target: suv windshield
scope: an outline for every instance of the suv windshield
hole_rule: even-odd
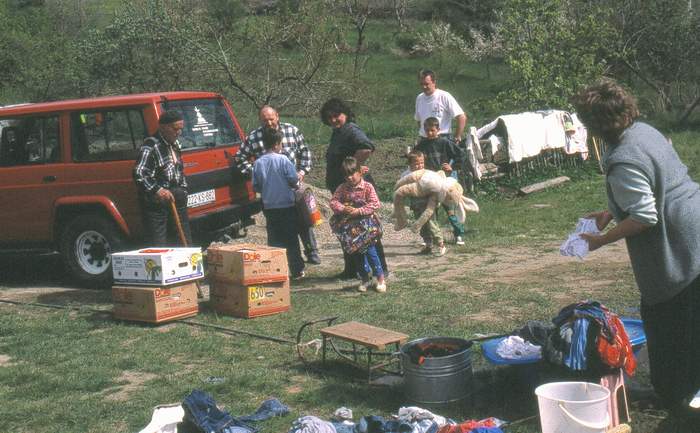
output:
[[[187,100],[167,101],[163,103],[163,110],[176,110],[182,113],[185,121],[185,125],[179,140],[182,149],[186,150],[216,147],[241,143],[241,141],[229,113],[221,99],[196,99],[194,100]]]

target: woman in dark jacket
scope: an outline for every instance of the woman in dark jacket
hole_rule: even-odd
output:
[[[376,147],[367,136],[354,121],[355,116],[351,109],[345,102],[338,98],[332,98],[324,103],[320,111],[320,116],[323,123],[333,128],[330,143],[326,152],[326,187],[332,194],[345,180],[342,167],[343,160],[347,157],[354,157],[360,165],[364,164]],[[345,279],[355,279],[357,271],[353,268],[352,262],[344,252],[344,269],[338,278]],[[385,275],[389,275],[381,239],[375,244]],[[377,187],[370,174],[364,173],[364,179]]]
[[[589,215],[595,218],[599,229],[603,230],[614,218],[617,224],[602,235],[582,234],[592,250],[621,239],[625,239],[637,285],[641,294],[641,314],[647,339],[652,384],[664,404],[677,415],[689,415],[688,398],[700,388],[700,229],[700,186],[688,176],[688,171],[667,139],[653,127],[637,120],[639,113],[635,98],[613,80],[602,80],[579,93],[574,99],[578,115],[592,134],[603,138],[609,146],[603,159],[609,209]],[[694,416],[691,422],[698,423]]]

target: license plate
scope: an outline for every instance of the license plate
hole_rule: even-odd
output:
[[[214,188],[210,190],[208,190],[188,195],[187,207],[198,207],[210,203],[215,202],[216,197]]]

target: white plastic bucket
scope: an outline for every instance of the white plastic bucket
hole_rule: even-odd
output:
[[[539,386],[534,390],[537,396],[542,429],[542,433],[604,433],[608,427],[610,420],[608,409],[609,390],[597,384],[584,382],[555,382]]]

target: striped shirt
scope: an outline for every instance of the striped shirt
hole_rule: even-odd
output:
[[[173,145],[168,144],[159,132],[155,136],[146,138],[139,150],[139,155],[132,173],[137,186],[147,193],[155,193],[161,188],[170,189],[176,187],[186,188],[187,186],[181,155],[179,143],[177,139]]]
[[[305,143],[303,135],[296,126],[286,123],[279,123],[279,131],[283,134],[282,143],[282,153],[289,158],[298,171],[303,171],[307,175],[311,168],[311,154],[310,150]],[[245,142],[240,147],[238,151],[234,156],[238,168],[242,174],[250,174],[252,169],[254,160],[260,157],[265,151],[262,139],[264,127],[260,127],[250,132]]]

